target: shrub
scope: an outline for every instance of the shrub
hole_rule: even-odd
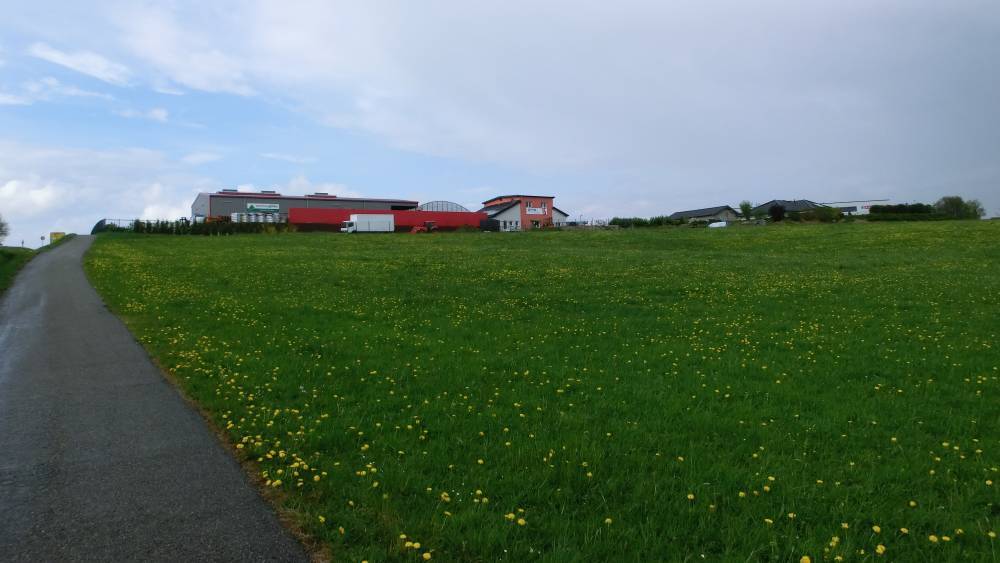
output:
[[[786,211],[784,206],[779,204],[773,204],[768,210],[768,214],[772,221],[778,222],[784,219]]]

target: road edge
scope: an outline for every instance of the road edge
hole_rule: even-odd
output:
[[[196,412],[216,439],[218,443],[240,467],[247,482],[258,495],[274,512],[281,526],[297,540],[312,563],[331,563],[332,557],[329,545],[306,531],[304,527],[304,517],[298,512],[287,506],[288,495],[271,487],[266,487],[261,476],[261,471],[257,463],[235,448],[228,438],[226,432],[213,421],[208,411],[188,394],[174,375],[170,373],[135,334],[129,322],[106,302],[103,296],[91,280],[86,264],[87,259],[95,245],[93,243],[83,254],[80,265],[86,279],[100,299],[103,306],[123,324],[132,338],[142,349],[150,361],[158,370],[161,376],[187,405]]]

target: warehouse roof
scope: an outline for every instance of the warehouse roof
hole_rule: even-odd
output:
[[[309,199],[320,200],[356,201],[366,201],[397,202],[418,205],[417,201],[394,198],[343,197],[321,193],[302,195],[284,195],[274,192],[269,191],[255,192],[243,192],[224,190],[213,193],[202,193],[210,197],[228,197],[262,199],[284,199],[305,200]]]
[[[773,205],[780,205],[784,208],[786,212],[799,212],[822,207],[821,205],[809,200],[801,199],[803,200],[772,200],[758,206],[753,209],[753,213],[762,212],[767,212]]]
[[[719,206],[701,209],[676,212],[670,215],[668,219],[686,219],[700,217],[712,216],[727,210],[731,211],[735,213],[734,209],[727,205]]]

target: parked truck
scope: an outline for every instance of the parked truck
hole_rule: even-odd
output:
[[[343,222],[341,231],[346,233],[361,232],[393,232],[395,228],[394,216],[391,214],[351,214],[349,220]]]

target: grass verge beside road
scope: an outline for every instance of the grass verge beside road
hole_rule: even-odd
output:
[[[327,543],[335,560],[632,560],[729,559],[769,561],[888,558],[895,560],[995,560],[1000,472],[1000,325],[1000,223],[965,223],[827,225],[705,230],[680,228],[617,231],[355,236],[331,234],[207,237],[110,235],[100,236],[86,259],[89,278],[154,356],[207,412],[311,535]]]
[[[0,296],[9,287],[20,268],[30,260],[34,256],[35,250],[16,247],[0,247]]]
[[[12,284],[15,277],[22,267],[38,253],[48,250],[66,242],[74,237],[74,234],[69,234],[56,242],[36,249],[32,249],[19,247],[0,247],[0,295]]]

